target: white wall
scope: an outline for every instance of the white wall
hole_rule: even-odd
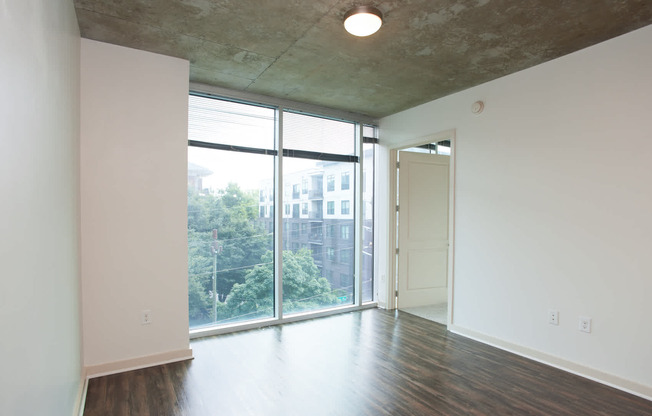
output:
[[[84,363],[90,374],[155,363],[169,359],[189,357],[187,281],[187,237],[186,233],[188,66],[187,61],[83,39],[81,51],[81,205],[83,328]],[[141,325],[142,310],[151,310],[152,324]]]
[[[65,0],[11,0],[0,2],[0,191],[2,201],[0,205],[0,330],[2,334],[0,344],[0,415],[71,415],[75,409],[82,378],[81,366],[79,306],[78,168],[79,120],[79,32],[72,2]]]
[[[457,129],[456,182],[456,233],[454,325],[457,330],[542,354],[545,358],[644,395],[652,396],[652,276],[652,219],[652,119],[650,111],[652,92],[652,25],[561,58],[380,120],[381,142],[391,147],[446,129]],[[579,315],[593,318],[593,331],[590,335],[577,330]],[[547,324],[547,310],[552,308],[560,311],[560,326]],[[485,100],[485,112],[476,116],[470,112],[472,102]]]

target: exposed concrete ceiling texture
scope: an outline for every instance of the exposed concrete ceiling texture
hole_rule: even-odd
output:
[[[81,33],[86,38],[190,60],[190,81],[334,108],[375,117],[383,117],[573,52],[652,23],[652,0],[405,0],[357,2],[349,0],[74,0]],[[384,23],[379,32],[369,37],[357,38],[343,29],[343,17],[349,9],[360,4],[376,6],[384,15]]]

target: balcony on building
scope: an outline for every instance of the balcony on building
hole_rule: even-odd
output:
[[[309,243],[314,244],[323,244],[323,234],[320,232],[311,232],[309,235],[308,239]]]

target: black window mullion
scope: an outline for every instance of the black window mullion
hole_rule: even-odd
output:
[[[205,142],[193,140],[188,140],[188,146],[207,148],[221,150],[234,151],[257,154],[273,155],[276,156],[279,151],[271,149],[253,148],[249,147],[228,145],[215,143]]]
[[[294,157],[299,158],[319,160],[339,162],[349,162],[356,163],[360,160],[358,156],[350,155],[342,155],[338,154],[324,153],[301,150],[283,149],[283,156],[288,157]]]

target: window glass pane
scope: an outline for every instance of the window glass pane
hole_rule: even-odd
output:
[[[268,200],[274,172],[274,156],[190,147],[188,151],[188,234],[189,256],[189,312],[190,328],[206,326],[274,316],[273,259],[273,221],[266,213],[272,211],[273,198]]]
[[[188,136],[189,140],[255,148],[274,149],[275,119],[275,110],[270,108],[256,106],[193,95],[189,95],[189,115]],[[228,177],[234,177],[229,172]]]
[[[364,137],[373,138],[377,138],[377,128],[373,126],[368,125],[364,125],[363,128],[363,135]]]
[[[298,150],[345,155],[355,155],[355,124],[353,123],[334,120],[310,116],[289,112],[284,112],[283,119],[284,127],[283,146],[287,149]]]
[[[436,151],[423,147],[413,147],[411,148],[401,149],[401,152],[423,153],[429,154],[432,153],[436,153]]]
[[[374,255],[373,243],[374,239],[374,188],[373,184],[374,170],[374,155],[376,145],[367,143],[363,144],[363,175],[365,179],[362,189],[363,196],[362,223],[362,251],[361,255],[362,271],[362,302],[374,301],[373,277]]]
[[[367,143],[364,155],[359,155],[356,145],[356,124],[284,111],[283,124],[284,149],[304,152],[289,152],[283,161],[283,177],[277,191],[274,179],[275,156],[251,152],[247,149],[275,149],[276,109],[194,95],[190,95],[189,130],[188,171],[189,311],[191,328],[240,322],[274,316],[274,238],[282,235],[283,287],[281,301],[285,315],[354,304],[355,234],[358,229],[354,223],[356,178],[354,157],[332,158],[327,154],[365,157],[363,177],[362,235],[363,301],[373,300],[373,163],[367,159]],[[275,192],[282,192],[283,205],[279,206],[283,233],[274,233]],[[230,150],[201,148],[196,141],[231,146]],[[364,136],[377,137],[377,128],[364,125]]]
[[[450,156],[451,152],[450,143],[450,141],[443,141],[445,142],[441,142],[437,143],[437,154]]]
[[[324,189],[327,185],[326,177],[340,177],[343,172],[353,172],[354,163],[347,162],[331,162],[308,159],[286,157],[283,162],[284,170],[283,186],[301,183],[301,177],[309,176],[309,193],[301,195],[301,200],[308,205],[308,216],[297,218],[285,217],[282,222],[290,224],[301,224],[301,229],[306,226],[310,232],[296,235],[292,233],[283,235],[283,310],[285,314],[289,314],[321,309],[341,305],[349,305],[353,303],[354,269],[353,254],[353,210],[351,204],[353,197],[353,189],[328,193],[336,200],[324,201]],[[348,235],[343,238],[333,235],[333,229],[339,230],[341,226],[349,227]],[[344,199],[350,213],[344,215],[338,211]]]

